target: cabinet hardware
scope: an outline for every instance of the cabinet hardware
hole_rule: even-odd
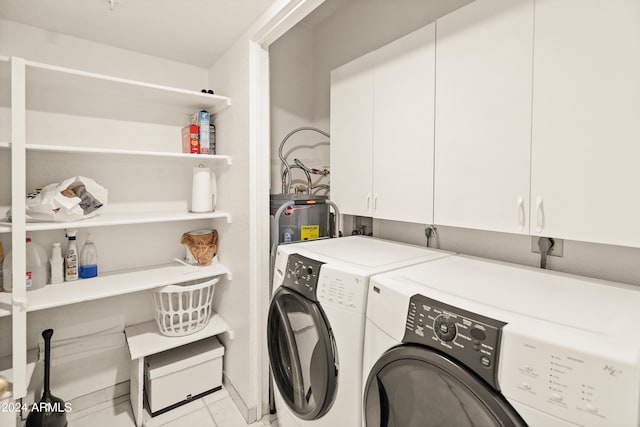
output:
[[[518,214],[518,223],[521,231],[525,228],[525,216],[524,197],[522,196],[518,196],[517,202]]]
[[[537,226],[537,231],[540,232],[543,230],[545,221],[544,215],[543,200],[541,196],[537,196],[536,201],[536,208],[537,216],[536,214],[537,220],[536,219]]]

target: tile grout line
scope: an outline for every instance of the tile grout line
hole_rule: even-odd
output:
[[[154,424],[158,427],[161,427],[169,425],[175,422],[184,417],[189,416],[203,409],[204,408],[200,408],[194,407],[193,410],[187,412],[181,415],[178,415],[174,418],[170,419],[166,422],[164,422],[160,424]],[[194,403],[198,401],[202,401],[201,402],[206,409],[206,405],[204,402],[203,398],[201,398],[194,401],[192,402]],[[161,416],[170,413],[160,414],[159,416]],[[180,408],[176,408],[174,409],[178,409]]]
[[[203,403],[214,425],[214,427],[218,427],[218,426],[215,420],[212,412],[209,406],[209,404],[208,406],[202,397],[203,401]],[[213,405],[223,400],[224,399],[221,399],[211,404]]]

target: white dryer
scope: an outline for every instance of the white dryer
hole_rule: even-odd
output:
[[[446,257],[451,253],[361,236],[352,236],[338,239],[327,239],[278,246],[274,271],[274,289],[268,313],[267,338],[270,363],[275,384],[274,393],[279,427],[303,426],[360,427],[362,418],[361,392],[365,313],[369,277],[375,274],[410,265]]]
[[[370,281],[365,339],[363,398],[364,426],[428,427],[433,426],[515,426],[548,427],[587,426],[602,427],[636,427],[640,425],[640,336],[636,330],[640,322],[640,288],[565,274],[462,256],[452,256],[437,261],[418,265],[375,276]]]

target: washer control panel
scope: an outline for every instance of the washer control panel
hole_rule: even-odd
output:
[[[301,294],[312,301],[318,301],[317,296],[317,292],[318,280],[321,266],[325,263],[295,253],[288,256],[286,268],[282,285]]]
[[[431,347],[454,358],[473,371],[495,388],[499,389],[497,381],[497,369],[501,331],[506,323],[439,302],[422,295],[415,294],[410,299],[403,342],[424,345]]]
[[[553,337],[548,337],[542,333],[536,337],[531,331],[521,331],[516,328],[504,331],[504,355],[501,363],[500,382],[504,396],[544,412],[566,420],[575,425],[595,427],[640,426],[640,415],[638,408],[640,393],[638,364],[624,343],[604,340],[602,334],[595,334],[584,329],[571,329],[558,326]]]
[[[345,271],[339,267],[333,266],[326,264],[322,268],[318,284],[317,296],[320,302],[324,305],[330,305],[353,312],[364,313],[366,306],[367,286],[368,282],[365,277]]]

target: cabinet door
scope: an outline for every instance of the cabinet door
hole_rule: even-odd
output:
[[[372,146],[373,124],[373,77],[372,66],[375,55],[369,54],[332,71],[331,76],[330,110],[331,136],[330,152],[331,162],[331,200],[336,203],[341,213],[362,216],[370,216],[372,211]]]
[[[437,20],[434,220],[438,224],[514,233],[528,234],[530,173],[532,65],[533,55],[533,0],[478,0]]]
[[[536,0],[532,166],[532,234],[619,245],[640,247],[640,199],[638,195],[640,146],[640,3],[636,0],[614,0],[605,2],[573,0]]]
[[[374,91],[373,208],[373,216],[377,218],[428,224],[433,223],[433,155],[434,121],[435,45],[435,24],[431,24],[378,50],[374,75]]]

